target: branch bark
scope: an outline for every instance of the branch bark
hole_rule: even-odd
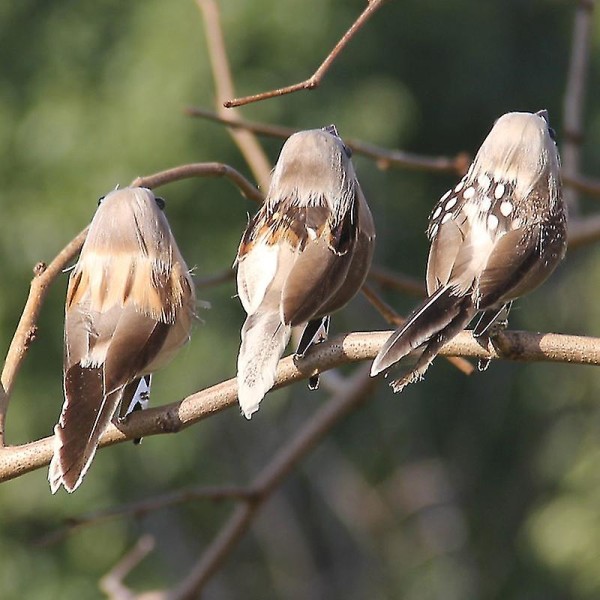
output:
[[[226,108],[238,107],[247,104],[281,96],[303,90],[312,90],[318,87],[331,66],[345,47],[378,8],[388,0],[369,0],[368,5],[342,37],[311,77],[306,80],[286,87],[240,98],[236,98],[223,102]]]
[[[564,99],[564,137],[561,154],[562,162],[562,171],[567,178],[578,177],[581,149],[583,138],[583,111],[586,86],[594,8],[596,0],[580,0],[577,4],[574,21],[571,54]],[[577,214],[578,206],[576,190],[566,190],[564,196],[567,204],[572,214]]]
[[[218,6],[213,0],[197,0],[197,4],[203,15],[205,32],[216,90],[216,104],[218,112],[225,111],[223,104],[226,99],[234,96],[235,92],[225,45]],[[263,149],[253,134],[248,131],[230,131],[231,135],[252,171],[261,188],[267,190],[270,178],[271,165]]]
[[[504,332],[497,339],[500,348],[483,348],[472,336],[470,332],[466,331],[461,333],[443,348],[439,355],[469,357],[479,359],[500,359],[533,362],[553,362],[588,365],[600,365],[600,338],[517,331]],[[236,404],[237,398],[236,379],[231,379],[197,392],[180,401],[163,406],[133,413],[127,421],[119,426],[111,425],[99,442],[102,447],[146,436],[177,432]],[[301,361],[296,361],[290,356],[280,361],[277,372],[275,388],[280,388],[309,377],[318,371],[322,372],[342,365],[373,359],[392,331],[349,333],[318,345]],[[53,448],[53,436],[19,446],[0,448],[0,482],[12,479],[47,465],[51,459]]]
[[[34,267],[34,278],[31,283],[28,297],[6,356],[1,377],[2,391],[0,395],[0,446],[5,446],[5,437],[6,415],[14,383],[31,343],[35,340],[37,332],[37,321],[46,296],[53,281],[75,257],[80,249],[87,234],[87,227],[77,235],[54,259],[48,266],[41,262]]]

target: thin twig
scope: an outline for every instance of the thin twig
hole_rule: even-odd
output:
[[[569,176],[562,173],[562,182],[565,187],[570,187],[577,191],[586,195],[595,197],[600,196],[600,180],[581,176]]]
[[[275,456],[273,460],[265,466],[252,483],[250,487],[258,494],[255,502],[238,506],[212,543],[205,551],[184,580],[169,595],[170,600],[185,600],[197,598],[206,583],[226,559],[248,529],[257,512],[283,480],[295,467],[331,430],[339,421],[367,400],[375,382],[369,377],[368,368],[362,368],[348,381],[346,386],[320,409],[298,432],[291,441],[287,442]]]
[[[84,242],[87,232],[87,227],[62,249],[49,265],[39,262],[34,269],[34,277],[31,282],[29,294],[18,324],[7,353],[2,372],[1,381],[3,390],[0,396],[0,446],[5,446],[5,435],[6,415],[15,379],[20,369],[31,344],[35,339],[37,334],[37,321],[45,298],[53,281],[76,256]]]
[[[136,596],[124,583],[123,580],[154,548],[155,544],[154,538],[150,535],[145,535],[140,538],[136,544],[106,575],[100,579],[99,585],[101,590],[112,600],[135,600]]]
[[[387,323],[395,327],[399,327],[407,321],[402,317],[388,304],[367,284],[363,284],[361,291],[374,308],[383,316]],[[467,360],[463,358],[450,356],[445,358],[463,373],[470,376],[474,371],[474,366]]]
[[[593,16],[595,0],[580,0],[577,4],[574,21],[570,62],[565,90],[564,104],[562,156],[562,171],[566,177],[578,177],[581,149],[583,138],[583,111],[590,51]],[[565,190],[564,196],[572,215],[577,214],[578,205],[576,192],[572,190]]]
[[[251,501],[257,496],[253,490],[246,488],[232,486],[212,487],[202,486],[179,490],[144,500],[113,507],[105,510],[99,510],[77,517],[70,517],[64,526],[41,537],[35,541],[35,546],[42,547],[52,545],[60,542],[76,530],[101,524],[112,519],[128,516],[140,518],[152,512],[175,505],[191,501],[204,500],[215,502],[226,500]]]
[[[224,102],[224,107],[229,108],[236,107],[263,100],[288,94],[302,90],[311,90],[317,88],[334,61],[335,61],[341,52],[354,36],[363,26],[371,16],[387,0],[370,0],[368,5],[365,9],[346,32],[311,77],[304,81],[285,87],[245,97],[232,99]]]
[[[183,165],[162,171],[151,175],[137,177],[130,185],[151,188],[155,188],[173,182],[196,177],[225,177],[235,184],[245,197],[258,203],[262,203],[263,199],[262,193],[242,175],[232,167],[226,164],[217,162],[208,162],[204,163],[195,163]]]
[[[383,288],[389,288],[397,290],[404,293],[423,298],[426,294],[426,290],[423,282],[413,277],[379,266],[372,265],[368,275],[368,279],[378,284]]]
[[[380,169],[386,169],[392,167],[403,168],[411,170],[438,172],[442,173],[449,172],[464,175],[469,167],[470,161],[469,155],[465,153],[460,153],[454,157],[432,156],[419,155],[399,150],[392,150],[370,144],[360,140],[344,137],[344,143],[356,153],[375,160]],[[285,139],[297,131],[296,129],[234,118],[228,115],[221,115],[205,109],[196,107],[185,109],[188,115],[202,118],[226,125],[231,128],[247,130],[262,136]]]
[[[501,333],[502,351],[492,347],[484,348],[472,336],[470,332],[464,331],[443,347],[439,355],[535,362],[552,362],[589,365],[600,365],[600,338],[556,334],[510,331]],[[177,432],[232,406],[237,403],[237,384],[235,379],[231,379],[193,394],[181,401],[133,413],[124,424],[110,425],[99,443],[102,447],[146,436]],[[280,388],[310,377],[317,371],[322,372],[342,365],[373,359],[392,332],[388,331],[351,333],[333,338],[314,347],[303,360],[297,361],[291,356],[281,360],[278,366],[275,388]],[[49,437],[19,446],[0,448],[0,482],[18,477],[48,464],[53,454],[53,437]]]
[[[219,11],[218,7],[214,0],[197,0],[197,4],[203,16],[209,55],[211,63],[216,92],[216,107],[220,114],[224,110],[223,104],[227,98],[233,97],[235,93],[229,62],[226,51]],[[242,130],[230,131],[230,133],[245,159],[262,189],[267,189],[270,179],[271,165],[263,149],[251,132]]]
[[[583,218],[573,219],[569,220],[568,235],[568,247],[570,251],[593,243],[600,240],[600,213]]]

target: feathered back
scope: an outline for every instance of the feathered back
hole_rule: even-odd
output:
[[[352,206],[356,192],[357,180],[348,149],[337,135],[325,129],[299,131],[288,138],[283,147],[275,167],[265,202],[267,210],[271,210],[282,202],[294,206],[304,207],[309,206],[324,206],[331,212],[334,224],[338,223]]]
[[[70,492],[77,488],[90,465],[100,437],[107,427],[124,395],[129,399],[135,394],[141,378],[163,365],[189,339],[196,303],[193,283],[162,210],[165,203],[146,188],[125,188],[112,192],[100,201],[78,261],[71,274],[67,293],[65,317],[64,391],[65,400],[59,422],[55,428],[55,452],[50,466],[49,479],[53,493],[61,484]]]
[[[549,126],[547,110],[536,113],[512,112],[499,117],[477,153],[472,166],[472,178],[475,179],[482,174],[486,174],[494,180],[514,183],[517,194],[521,197],[527,197],[541,180],[548,186],[551,193],[550,202],[556,202],[560,184],[559,168],[560,162],[556,144],[552,136],[552,131]]]
[[[248,316],[242,330],[242,342],[238,359],[238,395],[243,412],[248,418],[256,410],[263,396],[273,385],[277,363],[289,340],[291,327],[326,315],[348,302],[361,287],[370,265],[375,235],[372,217],[357,180],[350,158],[351,153],[337,134],[334,126],[320,130],[302,131],[291,136],[282,148],[264,204],[250,222],[242,238],[237,255],[238,272],[237,277],[239,297]]]

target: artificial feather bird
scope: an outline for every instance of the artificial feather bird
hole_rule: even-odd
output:
[[[311,345],[327,337],[330,313],[344,306],[359,290],[370,267],[374,246],[375,232],[371,214],[359,184],[350,158],[351,152],[338,135],[335,127],[304,131],[294,134],[285,142],[273,172],[271,183],[264,203],[250,222],[242,238],[237,255],[237,289],[242,304],[248,315],[242,328],[237,375],[239,404],[247,419],[257,410],[262,399],[274,383],[277,364],[290,338],[292,327],[301,325],[305,327],[296,355],[302,357]],[[312,382],[314,388],[319,381],[315,378]]]
[[[195,311],[195,294],[193,282],[173,236],[163,210],[165,203],[148,189],[132,187],[114,190],[102,199],[92,221],[78,260],[70,276],[67,294],[65,315],[64,392],[65,399],[59,421],[55,428],[55,448],[49,471],[49,481],[53,494],[62,485],[70,493],[79,486],[92,461],[102,434],[110,423],[120,404],[120,418],[147,404],[150,388],[150,374],[165,364],[189,338]]]
[[[567,243],[567,211],[562,199],[559,156],[546,110],[534,114],[515,112],[501,115],[484,141],[466,175],[455,187],[444,194],[431,213],[427,232],[431,243],[427,271],[428,297],[388,339],[373,362],[371,376],[397,365],[406,371],[390,385],[399,392],[408,384],[421,379],[442,346],[468,325],[477,313],[483,313],[472,331],[475,337],[487,336],[498,325],[505,326],[508,309],[512,301],[539,286],[553,271],[564,256]]]

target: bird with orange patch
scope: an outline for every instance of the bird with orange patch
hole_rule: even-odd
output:
[[[70,276],[67,294],[65,315],[64,392],[65,399],[59,421],[55,428],[55,448],[49,471],[49,483],[54,494],[61,485],[70,493],[79,486],[91,463],[101,437],[120,405],[120,419],[145,404],[149,394],[150,374],[168,362],[180,347],[188,341],[195,314],[195,290],[189,271],[176,243],[163,210],[164,201],[147,188],[129,187],[111,192],[100,201],[78,260]]]

